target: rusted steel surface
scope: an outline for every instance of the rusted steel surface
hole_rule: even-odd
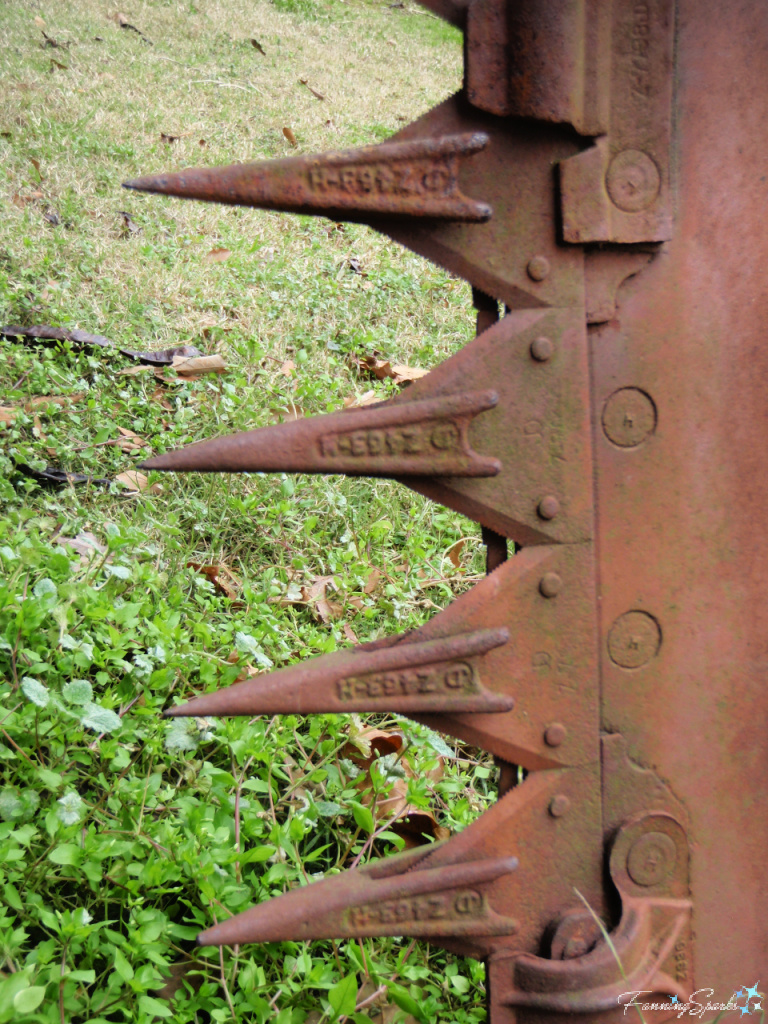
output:
[[[493,212],[488,205],[465,197],[459,188],[459,160],[484,149],[489,140],[482,131],[382,144],[358,149],[327,153],[318,157],[298,157],[261,163],[239,164],[211,169],[199,169],[138,179],[124,183],[127,188],[187,198],[309,214],[351,218],[349,214],[439,218],[462,221],[487,221]]]
[[[322,173],[335,216],[347,181],[345,216],[368,223],[471,282],[478,334],[464,349],[387,404],[207,442],[151,460],[151,468],[215,471],[293,470],[391,476],[480,522],[488,549],[488,577],[416,632],[309,661],[196,699],[168,714],[241,714],[352,710],[399,711],[493,753],[501,765],[500,800],[466,830],[442,843],[335,877],[250,910],[201,934],[204,943],[398,934],[423,936],[456,952],[487,959],[491,1024],[607,1023],[626,1019],[631,992],[645,993],[647,1024],[675,1018],[697,988],[721,1004],[761,977],[768,940],[763,858],[768,845],[768,732],[766,728],[768,637],[765,439],[768,435],[767,234],[760,226],[768,188],[768,6],[747,0],[724,9],[712,0],[427,0],[430,9],[465,31],[466,88],[380,146],[348,154],[170,176],[159,191],[308,212],[312,167]],[[413,195],[378,194],[359,185],[388,161],[417,169],[422,181],[452,181],[439,213],[419,214]],[[517,786],[515,764],[530,774]]]

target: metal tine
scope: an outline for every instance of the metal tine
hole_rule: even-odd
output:
[[[492,216],[491,206],[464,196],[459,185],[459,161],[482,150],[489,142],[487,134],[477,131],[400,141],[316,155],[211,168],[187,169],[179,172],[138,178],[124,183],[126,188],[192,199],[275,210],[362,220],[379,217],[434,218],[465,222],[485,222]]]
[[[498,397],[495,391],[486,390],[413,401],[384,402],[377,405],[314,417],[202,442],[152,458],[143,463],[143,468],[172,471],[229,472],[261,472],[268,471],[326,473],[373,476],[431,475],[466,477],[495,476],[501,469],[501,463],[496,459],[477,454],[469,444],[469,426],[473,417],[497,405]]]
[[[374,643],[327,655],[259,677],[250,679],[167,710],[167,717],[343,712],[379,710],[403,714],[418,712],[504,712],[513,709],[515,701],[511,694],[494,692],[481,685],[480,676],[486,674],[484,655],[508,643],[509,631],[504,628],[450,634],[438,639],[413,642],[407,636],[395,638],[398,642],[383,648]],[[488,670],[487,677],[495,679],[494,673]]]
[[[447,734],[479,746],[503,760],[535,770],[582,762],[592,754],[596,741],[579,682],[590,666],[588,625],[585,621],[584,574],[575,546],[532,547],[519,552],[417,630],[404,635],[319,657],[204,695],[165,712],[169,716],[249,715],[291,713],[362,711],[400,712]],[[542,690],[542,670],[545,675],[556,665],[560,687],[550,695]],[[559,579],[563,590],[553,599],[542,594],[542,580]]]
[[[518,922],[494,912],[488,901],[487,886],[518,868],[517,857],[505,856],[434,867],[411,866],[412,857],[392,857],[366,868],[350,870],[286,894],[254,907],[201,933],[197,938],[200,945],[213,945],[408,934],[423,937],[444,935],[489,936],[514,934]]]

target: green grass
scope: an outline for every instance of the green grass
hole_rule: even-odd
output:
[[[248,667],[260,671],[417,626],[469,586],[483,569],[478,528],[393,483],[298,476],[151,477],[142,494],[94,484],[49,491],[14,469],[18,463],[112,479],[149,454],[210,436],[339,408],[370,390],[386,398],[393,385],[360,376],[353,358],[376,351],[397,362],[433,367],[471,337],[469,287],[362,227],[143,196],[121,190],[120,182],[143,172],[289,154],[282,127],[292,128],[300,153],[379,141],[459,87],[460,35],[415,6],[308,0],[132,4],[124,15],[150,40],[117,25],[99,5],[73,0],[39,8],[6,4],[0,26],[0,216],[0,322],[50,324],[105,335],[121,347],[146,350],[188,343],[225,358],[228,373],[185,383],[173,373],[120,375],[134,364],[116,353],[0,342],[0,404],[18,411],[0,430],[0,758],[0,1022],[280,1022],[431,1020],[467,1022],[485,1019],[482,966],[402,939],[196,950],[197,930],[317,876],[396,850],[402,839],[367,810],[349,748],[368,720],[333,715],[167,723],[159,715],[169,704],[231,682]],[[444,829],[462,829],[495,797],[490,763],[403,720],[376,723],[404,732],[406,753],[374,771],[369,784],[381,800],[399,779],[413,807],[431,811]],[[333,619],[293,597],[325,576]],[[226,598],[190,562],[227,568],[237,599]],[[146,442],[131,453],[120,448],[120,427]],[[23,408],[39,396],[58,396],[63,404]],[[225,263],[205,262],[215,247],[232,251]],[[128,211],[140,231],[125,232],[120,211]],[[69,47],[44,47],[42,30]],[[317,101],[300,78],[327,97]]]

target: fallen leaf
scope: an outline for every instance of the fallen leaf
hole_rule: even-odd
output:
[[[366,406],[379,403],[384,400],[373,390],[369,390],[359,397],[351,396],[344,400],[344,407],[348,408]]]
[[[55,67],[61,70],[68,70],[68,66],[67,66],[60,62],[50,57],[50,63],[51,67],[50,69],[52,72]]]
[[[297,145],[297,141],[295,136],[292,130],[288,127],[283,127],[282,132],[284,136],[291,146],[295,148]]]
[[[350,257],[348,261],[348,265],[353,272],[361,276],[366,277],[367,275],[363,270],[360,261],[355,257]]]
[[[370,573],[363,589],[365,594],[370,595],[375,591],[383,574],[380,570],[374,568]]]
[[[196,993],[205,981],[209,972],[209,965],[204,961],[191,958],[183,961],[166,965],[169,976],[161,987],[151,990],[156,998],[171,1002],[179,990],[184,991],[184,984],[189,985]]]
[[[358,361],[358,367],[363,371],[370,373],[380,380],[389,378],[394,380],[396,384],[406,384],[425,376],[430,371],[419,368],[411,367],[402,364],[392,364],[387,360],[381,359],[374,354],[361,357]]]
[[[140,365],[123,369],[117,372],[117,376],[133,376],[145,373],[149,373],[153,372],[153,367],[149,365]]]
[[[346,639],[354,644],[359,644],[359,640],[351,626],[347,623],[342,624],[342,629]]]
[[[66,49],[71,45],[70,42],[61,43],[54,38],[47,35],[46,31],[41,31],[44,38],[43,48],[61,48]]]
[[[148,444],[148,441],[129,429],[117,426],[118,431],[122,437],[116,440],[116,444],[123,452],[129,452],[141,449]]]
[[[278,372],[286,377],[290,377],[295,369],[296,369],[295,364],[292,360],[286,360],[281,366]]]
[[[35,158],[29,158],[29,162],[33,165],[38,175],[41,181],[43,177],[40,167],[40,162]]]
[[[228,248],[213,248],[205,257],[204,262],[209,263],[221,262],[226,260],[233,254]]]
[[[53,209],[49,209],[43,212],[43,216],[46,221],[54,226],[58,226],[60,223],[60,218],[57,212]]]
[[[171,144],[179,140],[182,137],[178,135],[173,135],[161,132],[160,135],[160,140],[169,144]]]
[[[251,37],[250,41],[253,47],[261,54],[266,56],[266,53],[263,47],[257,39]]]
[[[199,138],[199,144],[201,147],[205,147],[207,144],[205,139],[201,138],[200,140]]]
[[[175,357],[172,363],[173,368],[182,377],[186,379],[195,379],[207,373],[224,373],[227,368],[224,360],[219,354],[194,358]]]
[[[242,582],[224,565],[205,565],[190,560],[186,565],[207,578],[213,585],[218,594],[235,601]]]
[[[465,539],[462,538],[449,548],[446,554],[453,565],[457,570],[460,566],[461,562],[461,554],[465,544]]]
[[[300,84],[303,84],[318,100],[322,101],[326,98],[324,95],[316,90],[308,84],[308,80],[305,78],[300,78],[299,80]]]
[[[0,422],[7,423],[12,423],[21,411],[28,412],[53,405],[64,406],[77,403],[85,399],[85,393],[74,393],[67,396],[40,396],[29,400],[17,407],[0,406]]]
[[[89,560],[96,554],[102,555],[106,552],[107,548],[98,541],[94,534],[88,531],[81,531],[76,537],[72,538],[61,536],[55,537],[55,543],[71,548],[77,552],[81,557]]]
[[[129,22],[125,14],[119,12],[113,17],[121,29],[131,30],[135,32],[146,42],[151,45],[152,45],[151,41],[135,26]]]
[[[167,411],[173,411],[173,405],[167,400],[166,395],[162,387],[157,387],[151,396],[150,401],[159,404],[161,408],[165,409]]]
[[[131,357],[150,367],[171,366],[176,358],[182,357],[186,359],[199,357],[203,354],[195,346],[183,345],[155,351],[143,352],[138,352],[131,350],[120,349],[121,354]]]
[[[115,482],[120,484],[130,492],[138,493],[147,489],[149,485],[148,478],[143,474],[132,470],[121,473],[115,477]]]
[[[118,211],[119,216],[122,218],[122,223],[120,233],[122,238],[129,237],[134,234],[140,233],[142,229],[134,220],[130,213],[123,211]]]
[[[39,16],[35,16],[34,21],[36,25],[42,29],[46,23],[43,18]]]

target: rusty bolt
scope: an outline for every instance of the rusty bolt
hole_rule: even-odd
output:
[[[602,415],[602,423],[604,431],[609,440],[619,447],[627,448],[639,446],[655,430],[657,419],[656,408],[651,398],[638,388],[628,387],[620,389],[612,394],[605,404]]]
[[[552,357],[554,349],[552,341],[548,337],[541,336],[534,339],[530,346],[530,352],[533,359],[539,362],[546,362]]]
[[[561,578],[557,573],[549,572],[543,575],[540,581],[539,586],[540,593],[546,598],[555,598],[560,591],[562,586]]]
[[[628,669],[637,668],[647,663],[657,654],[661,644],[661,630],[656,620],[650,615],[644,612],[633,610],[619,616],[613,624],[608,635],[608,650],[610,658],[615,664]]]
[[[565,727],[562,723],[557,722],[552,724],[545,729],[544,737],[545,743],[551,747],[558,747],[563,743],[567,735],[567,731]]]
[[[576,911],[572,910],[566,912],[556,925],[551,939],[550,960],[565,960],[574,959],[584,955],[594,949],[601,937],[601,931],[599,926],[588,911]]]
[[[570,800],[565,794],[557,794],[551,799],[549,806],[549,814],[555,818],[563,817],[570,810]]]
[[[527,272],[529,276],[533,281],[540,282],[544,280],[548,275],[550,271],[550,265],[548,259],[541,255],[536,255],[530,259],[527,265]]]
[[[547,495],[538,503],[537,512],[540,518],[546,520],[550,520],[556,517],[560,510],[560,504],[557,498],[553,495]]]
[[[627,855],[627,870],[630,877],[636,884],[646,887],[658,885],[667,879],[674,870],[677,857],[676,847],[673,839],[665,833],[656,831],[643,834],[632,844]]]
[[[659,171],[653,160],[646,154],[638,150],[629,150],[618,153],[611,162],[606,177],[606,186],[609,196],[616,207],[624,212],[633,213],[644,210],[654,202],[660,191],[661,179]]]

